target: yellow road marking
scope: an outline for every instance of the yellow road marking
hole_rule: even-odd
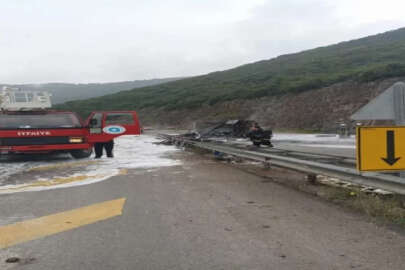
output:
[[[48,170],[64,168],[68,168],[84,166],[96,164],[99,162],[97,161],[84,161],[80,162],[61,163],[52,165],[48,165],[31,168],[32,169],[27,170],[28,172],[33,171],[44,171]]]
[[[68,177],[55,178],[48,180],[44,181],[42,180],[28,184],[25,184],[14,187],[9,187],[4,190],[23,190],[34,187],[45,187],[54,186],[76,182],[77,182],[89,179],[94,179],[102,177],[105,177],[105,175],[95,175],[91,176],[87,175],[80,175],[76,176]]]
[[[19,185],[14,187],[0,188],[0,193],[2,191],[1,190],[18,191],[22,191],[37,187],[46,187],[55,186],[77,182],[93,179],[103,178],[107,176],[108,175],[99,174],[97,175],[79,175],[68,177],[63,177],[53,178],[49,180],[40,180],[32,183]],[[128,170],[126,169],[120,169],[120,170],[117,175],[126,175],[128,174]],[[111,175],[111,177],[113,176],[115,175]]]
[[[117,216],[122,215],[122,210],[126,200],[126,198],[122,198],[118,199],[95,204],[89,206],[68,211],[55,214],[0,227],[0,248],[6,248],[21,243],[47,236],[70,230],[104,220]]]
[[[123,168],[125,169],[121,169],[120,168],[119,175],[127,175],[128,173],[128,169],[127,169]]]

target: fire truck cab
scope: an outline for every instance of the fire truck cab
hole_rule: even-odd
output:
[[[140,135],[140,126],[137,115],[135,111],[107,111],[93,112],[85,122],[79,116],[72,112],[67,112],[50,110],[51,104],[50,99],[51,95],[45,92],[39,92],[23,91],[6,87],[0,93],[0,155],[9,154],[28,154],[43,153],[66,152],[70,153],[74,158],[85,158],[91,156],[94,143],[101,142],[106,142],[123,135]]]

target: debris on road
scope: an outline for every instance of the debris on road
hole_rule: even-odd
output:
[[[249,133],[251,126],[258,124],[254,121],[248,120],[226,120],[228,121],[213,123],[205,123],[201,124],[201,128],[197,129],[197,131],[201,137],[223,137],[244,138]]]
[[[7,261],[4,262],[9,263],[16,263],[20,262],[20,258],[16,257],[12,257],[5,260]]]
[[[180,137],[187,139],[201,141],[207,141],[214,140],[219,138],[223,138],[227,139],[232,138],[248,138],[252,141],[255,146],[266,145],[272,147],[271,140],[273,134],[271,129],[263,130],[256,121],[248,120],[238,120],[229,120],[222,122],[208,122],[200,123],[193,131],[186,133],[178,135]],[[163,144],[171,144],[170,140],[166,140],[160,143]]]

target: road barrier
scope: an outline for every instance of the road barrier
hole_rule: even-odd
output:
[[[174,144],[181,146],[191,146],[215,152],[220,152],[232,156],[262,162],[267,166],[277,166],[309,174],[323,175],[332,177],[358,185],[369,186],[374,188],[381,189],[395,193],[405,195],[405,183],[404,179],[394,175],[389,174],[366,172],[360,172],[353,167],[342,166],[316,161],[312,161],[307,159],[299,158],[283,156],[283,152],[277,153],[270,153],[238,148],[234,146],[210,142],[203,142],[191,140],[186,137],[163,134],[158,135]],[[324,155],[327,157],[333,157],[333,155]],[[336,156],[337,160],[342,157]],[[308,155],[314,155],[309,152]]]

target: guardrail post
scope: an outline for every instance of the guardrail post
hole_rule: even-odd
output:
[[[405,124],[405,84],[403,83],[398,83],[394,85],[393,94],[393,102],[395,121],[395,125],[400,126],[404,126]],[[405,184],[405,171],[401,171],[400,173],[400,177],[404,178],[404,182]]]
[[[271,158],[265,157],[265,160],[263,162],[264,168],[267,169],[271,169],[271,165],[270,162]]]
[[[317,175],[315,174],[308,174],[307,177],[307,181],[312,184],[316,184],[317,182]]]

